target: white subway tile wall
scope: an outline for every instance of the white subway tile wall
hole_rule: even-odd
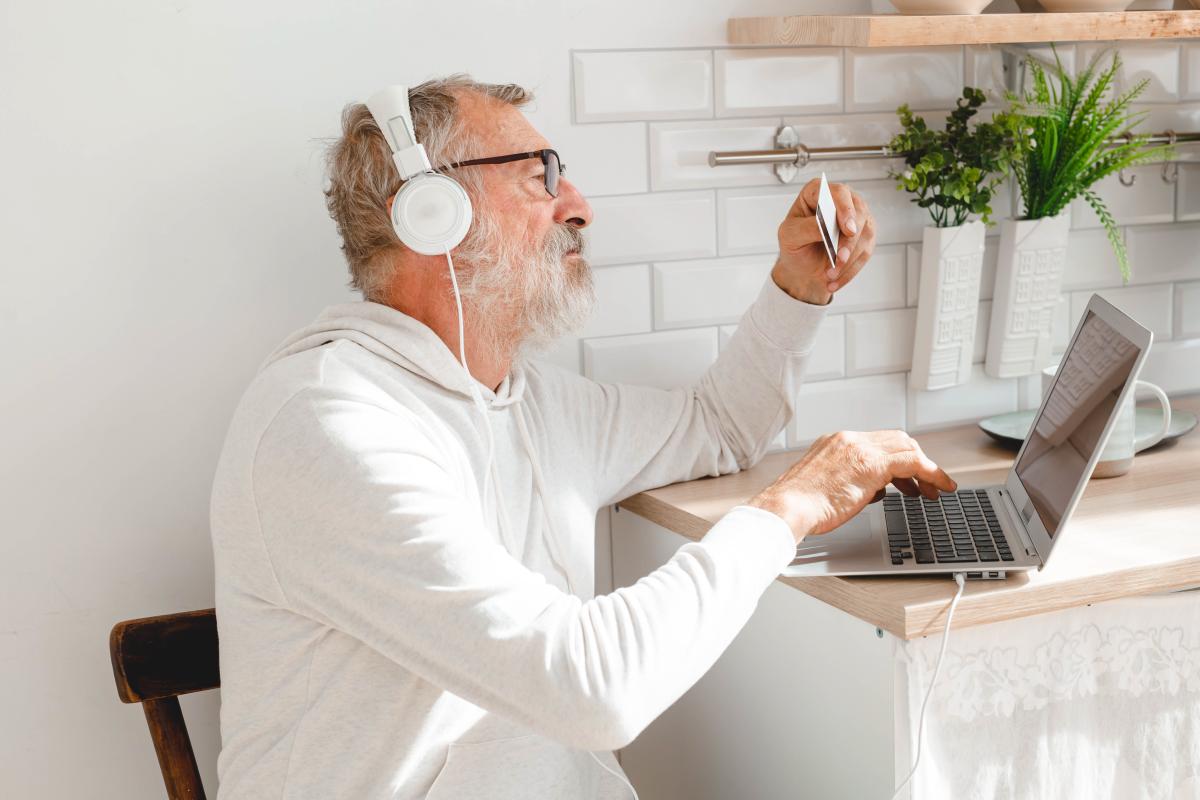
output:
[[[905,425],[905,394],[907,379],[904,373],[881,375],[806,383],[799,391],[798,406],[804,410],[795,416],[789,425],[788,447],[800,447],[806,445],[823,434],[839,430],[860,430],[903,429]]]
[[[910,369],[916,318],[916,308],[898,308],[893,310],[848,314],[846,321],[846,359],[847,375],[854,376],[905,371]]]
[[[591,198],[606,195],[643,193],[648,190],[647,161],[647,124],[642,122],[588,125],[570,125],[546,133],[566,167],[565,174],[585,197]]]
[[[1175,288],[1176,302],[1174,314],[1175,324],[1174,339],[1200,338],[1200,281],[1177,284]]]
[[[712,50],[666,50],[662,51],[576,51],[573,58],[575,121],[580,123],[634,120],[656,120],[712,117],[713,108],[712,73]]]
[[[758,256],[723,259],[663,263],[654,265],[654,320],[656,329],[691,327],[725,324],[738,321],[746,309],[758,295],[773,266],[774,258]]]
[[[1129,168],[1125,172],[1126,180],[1133,183],[1128,186],[1121,184],[1121,175],[1111,175],[1097,182],[1092,188],[1103,201],[1108,211],[1120,225],[1146,224],[1174,221],[1174,187],[1161,179],[1161,165],[1147,164]],[[1102,227],[1100,219],[1085,199],[1079,198],[1071,203],[1071,229],[1096,228]]]
[[[801,448],[825,432],[841,429],[905,428],[916,431],[975,421],[986,415],[1035,406],[1041,398],[1038,376],[997,381],[981,370],[999,241],[994,227],[986,240],[975,366],[969,383],[939,392],[915,392],[907,386],[925,214],[886,175],[896,161],[868,159],[810,163],[788,186],[779,184],[770,166],[708,167],[709,150],[770,149],[779,124],[793,125],[807,146],[883,144],[899,128],[893,109],[905,101],[935,125],[952,105],[964,82],[994,90],[999,50],[969,47],[873,50],[830,48],[712,48],[573,52],[574,123],[554,139],[596,215],[587,234],[597,293],[596,311],[583,329],[543,357],[598,380],[672,387],[694,381],[712,364],[768,276],[777,254],[777,231],[802,185],[825,171],[833,182],[847,182],[869,203],[878,225],[876,253],[859,277],[836,296],[817,336],[797,403],[802,410],[770,447]],[[1086,203],[1072,203],[1072,230],[1062,297],[1055,316],[1054,350],[1062,352],[1091,293],[1099,292],[1154,330],[1156,343],[1144,375],[1174,393],[1200,391],[1200,146],[1184,145],[1177,183],[1166,183],[1160,163],[1135,167],[1131,187],[1111,177],[1096,186],[1118,221],[1130,255],[1131,282],[1124,285],[1104,229]],[[1150,112],[1141,131],[1200,129],[1200,43],[1139,43],[1122,46],[1123,86],[1147,76],[1152,85],[1139,108]],[[1084,62],[1097,48],[1083,44],[1058,48],[1068,67]],[[1008,186],[992,205],[1002,219],[1016,198]]]
[[[1200,44],[1190,43],[1183,43],[1182,48],[1181,79],[1182,87],[1181,98],[1194,100],[1200,99]]]
[[[1170,394],[1196,392],[1200,391],[1200,369],[1196,369],[1200,361],[1200,339],[1166,342],[1154,345],[1140,376],[1143,379],[1158,385]]]
[[[1173,299],[1171,283],[1145,286],[1132,286],[1110,289],[1100,289],[1095,292],[1148,328],[1153,332],[1155,344],[1171,339],[1173,332],[1172,321]],[[1072,331],[1082,316],[1092,291],[1071,292],[1070,325]]]
[[[1112,287],[1121,285],[1122,280],[1116,255],[1103,228],[1070,231],[1062,287],[1064,291],[1074,289]],[[1131,279],[1136,280],[1143,271],[1138,268]]]
[[[914,110],[952,107],[962,91],[964,75],[963,47],[889,48],[848,48],[846,52],[846,111],[892,111],[901,103],[906,103]]]
[[[1181,221],[1189,221],[1200,220],[1200,164],[1190,163],[1177,164],[1178,174],[1176,187],[1177,195],[1176,220]]]
[[[1179,45],[1172,43],[1137,43],[1127,42],[1120,47],[1120,65],[1114,83],[1107,96],[1126,92],[1145,79],[1147,83],[1145,88],[1137,98],[1138,102],[1166,103],[1178,101],[1180,93],[1180,60]],[[1088,65],[1098,58],[1095,64],[1098,72],[1111,66],[1113,55],[1110,43],[1088,43],[1077,45],[1080,65]]]
[[[587,231],[591,264],[604,265],[667,259],[682,259],[714,256],[716,248],[714,225],[714,194],[710,191],[693,192],[651,193],[636,195],[601,197],[591,202],[595,220]]]
[[[788,49],[728,49],[715,51],[716,116],[721,117],[741,117],[761,114],[806,113],[843,110],[842,81],[842,51],[838,48],[792,48]]]
[[[934,391],[920,391],[908,387],[908,426],[910,430],[918,430],[976,421],[988,416],[1017,410],[1019,381],[1015,379],[998,379],[987,376],[981,364],[974,364],[969,382],[946,389]]]
[[[1132,281],[1137,282],[1188,280],[1200,276],[1200,224],[1175,224],[1127,228],[1126,233]]]
[[[766,118],[650,124],[650,187],[655,190],[688,189],[714,187],[769,185],[777,182],[772,172],[759,166],[734,166],[715,168],[708,166],[709,151],[765,150],[773,148],[775,136],[780,124],[780,117]]]
[[[906,269],[904,245],[878,245],[870,259],[855,278],[836,295],[832,302],[831,311],[843,312],[898,308],[906,305]]]
[[[597,299],[590,319],[579,334],[585,338],[650,332],[652,328],[651,278],[648,265],[625,265],[593,268],[593,279]]]
[[[1004,89],[1002,55],[999,47],[985,46],[966,46],[965,51],[965,84],[971,86],[983,89],[988,97],[988,105],[996,105],[1002,100]],[[1067,70],[1073,70],[1075,66],[1075,47],[1071,45],[1057,45],[1053,48],[1048,45],[1028,47],[1025,51],[1049,65],[1057,63],[1054,54]],[[1032,86],[1032,73],[1025,69],[1025,87]]]
[[[776,186],[750,189],[717,190],[717,243],[719,253],[724,256],[763,253],[777,253],[777,236],[778,229],[796,198],[799,190],[793,186]]]

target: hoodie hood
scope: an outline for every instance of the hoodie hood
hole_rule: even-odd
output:
[[[473,401],[471,384],[478,389],[486,406],[494,408],[521,402],[526,386],[526,374],[520,359],[514,360],[509,372],[495,390],[467,374],[455,355],[431,328],[421,322],[391,307],[367,300],[329,306],[310,324],[288,336],[259,367],[260,372],[269,365],[288,356],[322,346],[333,341],[347,338],[375,354],[441,387]]]

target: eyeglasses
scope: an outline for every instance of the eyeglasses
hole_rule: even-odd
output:
[[[565,173],[566,166],[562,164],[556,151],[552,149],[543,149],[533,151],[501,156],[473,159],[454,163],[447,166],[438,168],[438,170],[455,168],[465,166],[488,164],[498,164],[533,158],[540,158],[544,166],[543,180],[546,191],[552,197],[557,197],[559,177]]]

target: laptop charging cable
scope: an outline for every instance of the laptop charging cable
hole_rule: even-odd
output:
[[[940,671],[941,665],[947,649],[954,611],[965,589],[965,574],[957,571],[953,576],[958,588],[949,606],[942,643],[931,680],[921,707],[917,735],[916,757],[912,768],[904,780],[896,789],[891,800],[896,798],[909,782],[915,773],[920,761],[923,729],[926,710]]]

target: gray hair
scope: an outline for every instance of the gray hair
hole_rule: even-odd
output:
[[[342,136],[331,144],[327,152],[328,186],[324,191],[327,209],[335,222],[351,275],[349,285],[361,292],[365,300],[379,301],[394,276],[397,252],[406,249],[396,236],[388,215],[388,200],[403,186],[384,137],[365,104],[354,103],[342,109]],[[532,100],[532,93],[518,85],[481,83],[461,72],[446,77],[430,80],[409,89],[409,102],[417,140],[425,146],[431,165],[438,166],[481,156],[478,132],[467,129],[460,116],[457,98],[463,92],[473,92],[519,108]],[[448,171],[463,185],[474,202],[480,195],[483,181],[477,169]]]

